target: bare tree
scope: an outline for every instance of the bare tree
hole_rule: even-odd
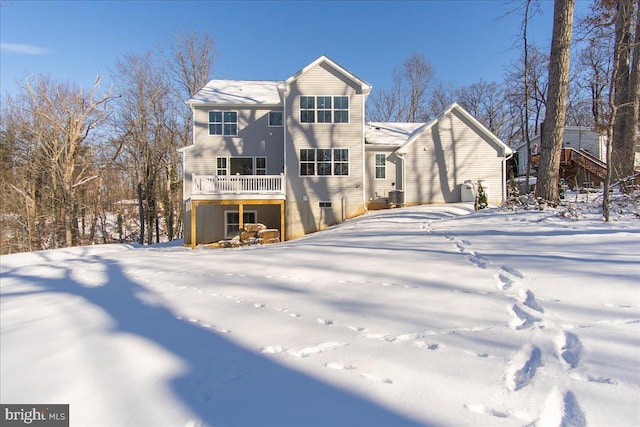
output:
[[[68,246],[80,243],[79,236],[85,230],[78,225],[78,218],[89,204],[82,199],[89,197],[88,185],[99,179],[102,170],[111,159],[101,164],[95,153],[93,136],[110,114],[109,105],[114,96],[109,91],[99,94],[101,75],[97,78],[91,89],[87,91],[73,84],[56,82],[45,75],[26,80],[15,100],[9,97],[3,120],[9,133],[4,134],[14,139],[14,159],[20,166],[20,176],[11,187],[25,200],[26,226],[30,231],[30,250],[44,243],[34,235],[42,225],[54,225],[49,244],[55,246],[61,244]],[[46,212],[42,212],[40,202],[47,206]],[[49,216],[44,221],[40,215]]]
[[[569,83],[570,54],[572,35],[573,15],[575,0],[554,0],[554,19],[549,72],[549,85],[545,118],[545,124],[541,138],[541,155],[536,188],[536,196],[555,204],[560,202],[559,184],[560,155],[563,141],[566,111],[566,103]]]
[[[460,104],[493,133],[502,139],[505,135],[506,123],[508,117],[506,111],[506,99],[501,85],[496,82],[488,82],[481,80],[470,85],[461,87],[457,92],[457,97]]]
[[[415,122],[427,121],[429,117],[428,108],[430,87],[433,82],[435,74],[434,69],[423,54],[414,54],[405,60],[402,66],[394,68],[392,76],[392,87],[388,89],[382,89],[375,92],[371,98],[371,107],[368,112],[369,120],[378,121],[392,121]]]

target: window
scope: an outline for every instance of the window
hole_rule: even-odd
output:
[[[334,123],[349,123],[349,98],[346,96],[334,96]]]
[[[239,221],[239,211],[225,211],[225,238],[230,239],[234,237],[239,236],[240,232]],[[257,223],[257,211],[243,211],[243,224],[250,223]]]
[[[332,104],[332,100],[330,96],[317,96],[317,123],[331,123]]]
[[[375,178],[378,179],[385,179],[386,177],[386,155],[383,153],[376,153],[375,156]]]
[[[315,97],[311,96],[300,96],[300,121],[303,123],[315,123]]]
[[[322,176],[327,175],[332,175],[332,149],[317,149],[317,174]]]
[[[300,96],[300,121],[303,123],[349,123],[349,96]]]
[[[315,149],[300,149],[300,176],[311,176],[315,175]]]
[[[334,157],[334,175],[339,176],[345,176],[349,175],[349,149],[333,149]]]
[[[233,136],[237,135],[237,112],[233,111],[209,111],[209,135],[216,135]]]
[[[283,112],[281,111],[270,111],[269,113],[268,122],[268,126],[271,127],[282,127],[283,125]]]
[[[332,176],[345,176],[349,175],[349,149],[300,149],[300,176]]]
[[[255,162],[255,174],[258,175],[266,175],[267,166],[266,165],[266,157],[256,157]]]
[[[332,206],[332,202],[320,201],[319,204],[319,208],[331,208]]]
[[[216,161],[217,171],[217,175],[228,175],[227,157],[217,157]]]

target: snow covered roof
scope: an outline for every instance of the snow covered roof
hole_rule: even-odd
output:
[[[365,140],[367,144],[375,145],[400,146],[406,143],[414,134],[419,133],[422,128],[427,125],[424,123],[410,123],[388,122],[369,122],[365,128]]]
[[[279,93],[277,87],[280,81],[227,80],[211,80],[186,103],[193,105],[282,105]]]

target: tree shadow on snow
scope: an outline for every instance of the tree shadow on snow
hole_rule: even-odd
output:
[[[114,334],[130,334],[151,342],[178,358],[187,366],[187,371],[172,379],[168,385],[181,405],[188,407],[192,414],[192,420],[185,419],[184,423],[201,423],[206,425],[267,426],[411,426],[420,424],[371,401],[325,383],[279,364],[258,353],[239,346],[226,338],[224,334],[190,321],[179,319],[166,307],[143,302],[143,298],[149,291],[128,277],[117,262],[97,256],[73,258],[73,262],[83,262],[94,266],[98,263],[104,265],[107,279],[103,286],[87,287],[73,278],[71,269],[63,266],[55,267],[65,269],[63,278],[34,276],[14,270],[4,270],[3,278],[13,278],[37,286],[41,290],[2,294],[4,298],[14,298],[39,293],[67,294],[82,298],[109,315],[114,325],[106,332]],[[135,395],[136,388],[130,378],[122,378],[121,388]],[[135,423],[146,422],[138,418]],[[256,334],[261,326],[256,325]]]

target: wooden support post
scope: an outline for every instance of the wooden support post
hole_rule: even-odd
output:
[[[280,225],[281,241],[285,241],[286,240],[285,235],[286,237],[285,230],[285,208],[284,201],[280,201]]]
[[[191,201],[191,248],[193,251],[196,247],[196,240],[197,236],[196,229],[196,216],[197,202],[192,200]]]
[[[244,205],[242,201],[240,201],[238,206],[239,218],[239,235],[244,229],[244,221],[243,216],[244,210],[243,212],[244,206]]]

